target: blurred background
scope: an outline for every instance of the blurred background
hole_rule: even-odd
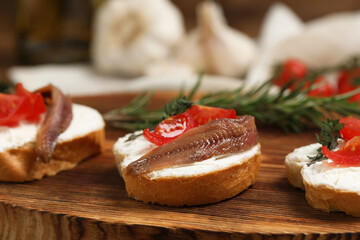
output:
[[[0,5],[0,66],[5,66],[54,62],[76,62],[89,60],[89,44],[91,35],[93,15],[101,0],[27,0],[9,1],[1,0]],[[263,0],[259,1],[241,0],[223,0],[218,2],[222,6],[229,25],[255,38],[258,36],[264,16],[269,7],[277,1]],[[325,0],[309,1],[287,0],[282,2],[289,6],[302,20],[307,21],[329,13],[360,9],[360,1],[356,0]],[[186,29],[192,29],[196,23],[195,10],[198,0],[173,0],[172,2],[179,8],[184,17]]]

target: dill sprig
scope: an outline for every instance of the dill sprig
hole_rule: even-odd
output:
[[[323,146],[327,146],[329,150],[331,150],[335,149],[338,145],[338,141],[341,137],[340,130],[344,127],[344,123],[339,123],[339,119],[336,120],[328,119],[327,122],[323,121],[321,127],[320,131],[320,135],[316,134],[316,138],[319,143]],[[317,149],[317,154],[314,156],[309,156],[307,157],[311,160],[308,166],[318,161],[321,161],[328,158],[323,154],[321,147]]]
[[[201,75],[196,84],[192,89],[189,95],[185,96],[183,89],[179,93],[178,97],[170,101],[163,109],[151,111],[146,108],[151,98],[152,93],[144,93],[137,97],[126,107],[109,112],[104,115],[105,120],[112,126],[128,130],[142,129],[153,126],[168,116],[183,112],[193,104],[224,108],[229,109],[234,109],[238,115],[251,115],[255,117],[257,121],[263,124],[277,127],[286,132],[300,132],[307,128],[315,126],[321,128],[322,125],[321,120],[327,118],[335,118],[334,116],[360,115],[360,109],[358,103],[349,103],[347,100],[354,95],[360,93],[360,88],[351,92],[345,94],[324,98],[307,97],[307,93],[317,87],[315,83],[310,88],[304,89],[305,82],[297,86],[295,90],[289,92],[289,87],[292,83],[292,80],[275,93],[271,79],[259,86],[247,89],[243,86],[233,90],[226,90],[213,92],[199,96],[197,99],[192,99],[196,94],[201,82]],[[309,80],[313,83],[314,79]]]

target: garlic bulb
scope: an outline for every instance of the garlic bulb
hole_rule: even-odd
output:
[[[360,29],[360,11],[335,13],[308,22],[299,28],[298,24],[290,23],[290,18],[285,25],[281,21],[277,21],[278,26],[272,25],[272,27],[277,28],[292,27],[287,33],[279,35],[279,31],[268,29],[276,36],[271,36],[278,41],[271,41],[271,47],[262,50],[261,55],[249,72],[245,81],[247,86],[257,86],[271,77],[273,73],[273,67],[277,64],[285,61],[290,58],[298,59],[304,62],[311,68],[326,68],[332,66],[336,66],[342,63],[348,59],[354,56],[360,55],[360,31],[354,31],[354,29]],[[329,82],[334,82],[332,75],[325,76]]]
[[[243,75],[255,59],[256,57],[257,49],[254,41],[244,34],[228,26],[224,17],[221,9],[218,5],[211,1],[207,1],[202,3],[201,3],[198,9],[198,26],[188,37],[182,45],[177,55],[177,59],[190,65],[197,71],[204,71],[208,74],[222,75],[236,77]]]
[[[282,3],[277,2],[273,4],[267,12],[263,21],[258,41],[259,47],[262,52],[270,49],[274,47],[283,41],[299,34],[303,31],[305,25],[302,21],[289,7]]]
[[[148,64],[168,57],[183,37],[184,33],[183,19],[178,9],[171,3],[167,0],[108,0],[99,8],[95,17],[92,47],[92,59],[96,69],[102,73],[111,74],[117,74],[130,77],[138,76],[143,74]]]
[[[246,87],[254,87],[260,85],[271,77],[273,71],[273,67],[276,62],[272,62],[272,54],[278,52],[273,52],[273,49],[286,41],[299,35],[304,31],[305,25],[295,13],[287,6],[281,3],[275,3],[270,8],[266,14],[263,22],[258,40],[259,48],[261,52],[256,60],[249,69],[245,79]]]

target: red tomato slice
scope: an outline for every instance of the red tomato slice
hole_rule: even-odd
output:
[[[308,70],[306,64],[299,60],[294,59],[290,59],[285,61],[283,65],[279,76],[273,80],[274,84],[281,87],[288,83],[292,78],[297,80],[288,88],[292,91],[296,89],[301,81],[305,78]],[[324,84],[313,90],[308,92],[308,96],[315,97],[328,97],[334,95],[335,91],[332,86],[328,83],[324,83]],[[317,84],[325,81],[324,76],[320,76],[313,82]],[[304,89],[309,88],[310,84],[305,84]]]
[[[360,136],[357,136],[346,142],[344,146],[337,151],[331,152],[327,147],[327,146],[322,147],[322,152],[323,150],[324,155],[333,161],[334,162],[329,165],[338,166],[359,166],[360,164]]]
[[[20,121],[25,120],[34,122],[40,120],[40,115],[46,111],[46,107],[42,96],[38,93],[35,94],[28,91],[24,88],[22,84],[17,84],[16,91],[16,95],[4,94],[0,94],[0,125],[7,126],[16,126]]]
[[[347,70],[342,70],[339,74],[337,84],[338,82],[338,93],[341,94],[349,92],[359,87],[360,87],[360,85],[357,81],[360,77],[360,68],[357,68],[351,71]],[[350,102],[360,102],[360,94],[357,94],[349,99]]]
[[[235,110],[231,109],[225,109],[213,107],[194,105],[184,113],[173,116],[168,118],[164,120],[157,126],[152,133],[149,129],[145,129],[143,133],[144,137],[149,141],[158,145],[162,145],[169,142],[190,129],[206,123],[212,120],[223,118],[236,118],[236,114]]]
[[[20,96],[24,96],[26,99],[25,101],[29,102],[30,107],[29,105],[28,113],[25,119],[31,122],[35,122],[39,120],[40,118],[40,114],[46,112],[46,108],[43,97],[40,93],[32,93],[26,90],[20,82],[16,87],[16,94]]]
[[[326,80],[325,79],[323,76],[319,76],[314,82],[314,84],[321,84],[320,86],[308,92],[307,95],[313,97],[329,97],[335,94],[335,90],[333,88],[330,83],[325,83]],[[308,87],[307,85],[306,87]]]
[[[4,94],[0,94],[0,125],[7,126],[13,126],[17,125],[19,121],[20,121],[26,117],[29,106],[28,102],[25,101],[25,97],[23,96],[12,95]]]
[[[303,78],[306,76],[307,72],[307,67],[305,63],[299,60],[295,59],[290,59],[286,61],[283,65],[279,76],[273,80],[273,83],[278,86],[282,87],[283,86],[289,81],[294,78],[299,79]]]
[[[357,94],[355,95],[349,99],[349,102],[356,102],[360,103],[360,94]]]
[[[345,93],[351,91],[360,86],[360,84],[356,84],[356,82],[354,82],[355,79],[360,77],[360,68],[357,68],[351,71],[347,70],[344,70],[339,73],[338,80],[338,89],[339,93]]]
[[[43,97],[42,96],[40,93],[37,93],[33,95],[33,98],[31,102],[32,103],[31,110],[28,114],[26,118],[26,120],[30,121],[31,122],[36,122],[40,120],[40,117],[42,113],[46,112],[47,109],[46,108]]]
[[[159,146],[160,146],[172,140],[173,139],[168,139],[158,134],[155,133],[157,132],[150,132],[149,128],[145,129],[144,128],[143,134],[144,138],[148,140],[148,141],[153,143]]]
[[[340,130],[340,132],[344,140],[347,141],[351,139],[356,136],[360,136],[360,120],[350,116],[351,117],[347,117],[340,119],[339,123],[344,123],[344,127]]]
[[[193,117],[189,113],[185,112],[168,118],[164,120],[157,126],[152,133],[149,129],[145,129],[143,133],[144,137],[149,141],[159,146],[169,142],[177,137],[183,133],[196,126]]]
[[[234,109],[227,109],[212,107],[202,106],[198,105],[194,105],[189,109],[187,111],[194,119],[197,126],[202,125],[212,120],[223,118],[230,118],[235,119],[236,117],[236,113]]]
[[[23,96],[31,98],[32,97],[32,93],[26,90],[21,83],[18,83],[16,86],[16,95]]]

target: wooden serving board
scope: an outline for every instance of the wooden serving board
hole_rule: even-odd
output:
[[[42,180],[26,183],[0,183],[0,239],[207,239],[350,239],[358,239],[360,235],[360,219],[340,213],[324,213],[313,209],[306,202],[303,191],[291,187],[287,181],[283,162],[285,156],[295,148],[315,141],[313,132],[285,135],[280,130],[259,127],[260,141],[262,145],[262,163],[256,184],[242,193],[228,200],[215,204],[193,207],[170,207],[146,204],[127,198],[124,183],[118,173],[111,149],[117,138],[123,136],[125,132],[108,128],[105,152],[83,162],[76,168]],[[103,112],[127,103],[134,94],[123,94],[110,96],[82,98],[74,99],[74,101],[95,107]],[[169,95],[155,95],[153,106],[160,106]]]

